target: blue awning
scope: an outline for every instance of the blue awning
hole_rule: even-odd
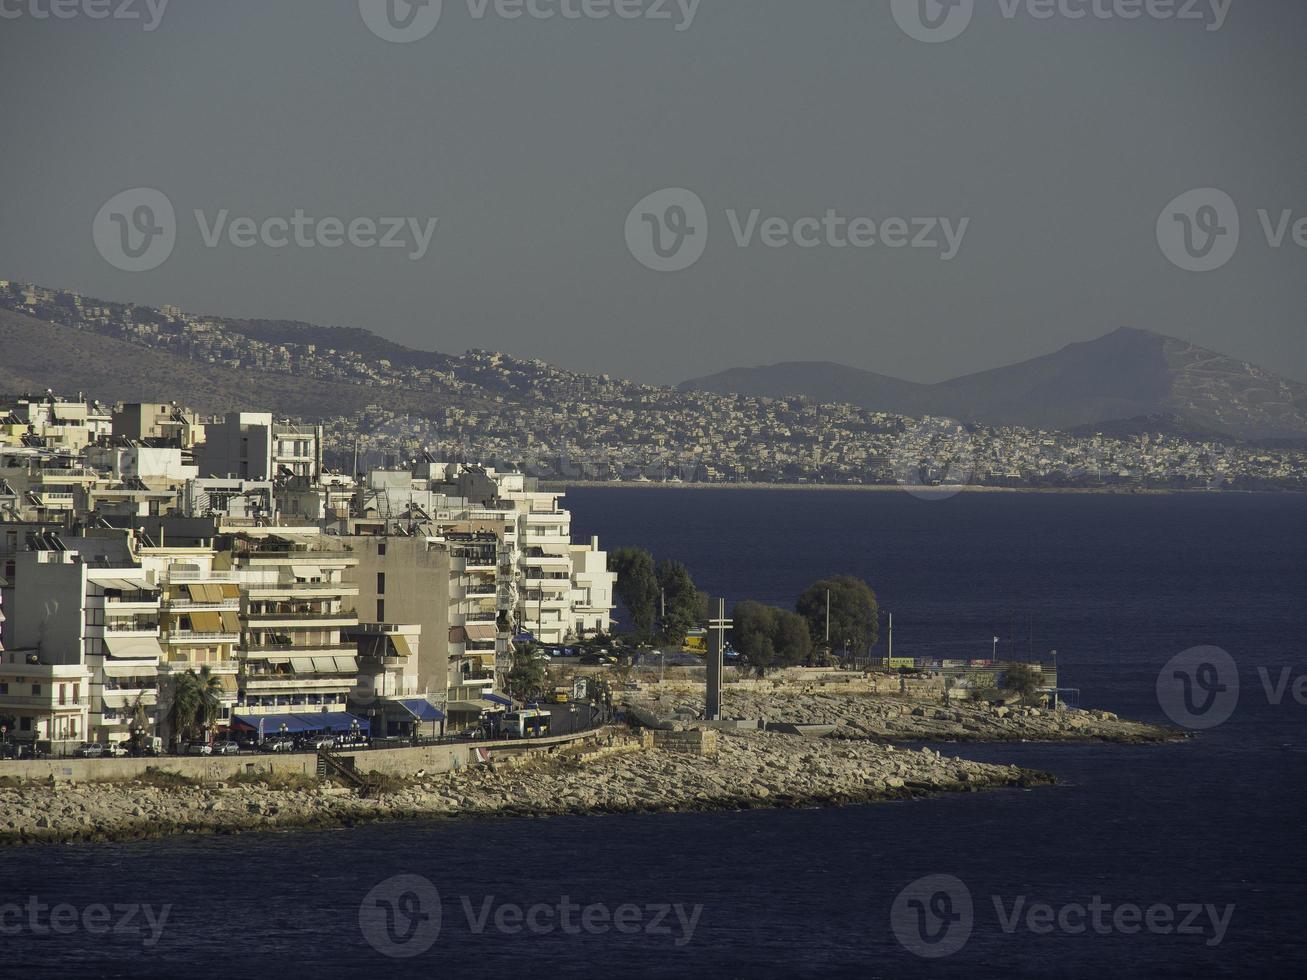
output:
[[[515,635],[512,642],[517,643],[535,643],[535,636],[529,632],[522,632]]]
[[[482,699],[498,705],[507,707],[511,707],[512,703],[509,698],[493,693],[487,692],[482,694]]]
[[[425,699],[402,699],[398,702],[418,720],[424,722],[444,721],[446,715]]]
[[[283,724],[287,734],[323,731],[340,732],[351,730],[356,720],[361,731],[369,731],[369,724],[367,718],[360,718],[346,712],[319,712],[315,713],[252,715],[233,715],[234,725],[258,732],[262,722],[262,732],[265,737],[281,734]]]

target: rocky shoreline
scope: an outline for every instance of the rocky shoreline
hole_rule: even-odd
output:
[[[726,690],[723,700],[723,716],[799,725],[835,725],[830,738],[890,742],[1038,741],[1101,741],[1138,744],[1166,742],[1187,737],[1178,730],[1122,719],[1111,712],[1062,708],[1055,710],[969,701],[944,701],[888,695],[817,691],[788,692],[782,697],[762,692]],[[657,713],[672,716],[679,710],[685,716],[702,713],[704,703],[701,693],[657,692],[639,697]]]
[[[591,753],[569,752],[512,765],[499,764],[389,781],[376,796],[361,797],[345,787],[315,785],[306,779],[282,785],[255,781],[205,785],[168,778],[120,783],[78,783],[0,788],[0,845],[146,839],[181,834],[224,834],[341,827],[381,821],[479,817],[538,817],[579,814],[725,810],[853,804],[1004,787],[1031,787],[1055,782],[1048,773],[950,758],[929,749],[907,750],[867,741],[861,743],[760,732],[708,734],[710,750],[701,755],[655,749],[639,739],[620,740],[614,745]]]

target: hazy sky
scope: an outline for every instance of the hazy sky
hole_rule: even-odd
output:
[[[134,20],[90,16],[126,0],[67,0],[67,20],[47,16],[52,0],[0,0],[0,79],[5,121],[0,163],[0,275],[111,298],[223,314],[364,326],[411,345],[455,352],[476,346],[543,358],[566,367],[669,383],[739,364],[825,358],[923,382],[1011,362],[1132,324],[1182,337],[1307,381],[1307,225],[1293,229],[1307,214],[1307,3],[1282,0],[977,0],[972,19],[926,0],[702,0],[688,17],[689,0],[587,0],[590,14],[620,6],[638,18],[561,17],[586,10],[582,0],[533,0],[539,17],[475,0],[444,0],[440,18],[398,0],[337,0],[170,0],[127,0]],[[162,265],[137,273],[115,268],[91,234],[99,213],[122,190],[142,187],[159,191],[175,209],[175,246]],[[631,216],[636,243],[660,226],[663,246],[707,244],[701,259],[678,272],[651,271],[628,245],[628,214],[643,197],[666,187],[693,190],[706,212],[674,210],[689,197],[664,195]],[[136,197],[99,217],[100,230],[134,236]],[[909,243],[925,219],[947,219],[954,245],[933,225],[934,247],[890,247],[902,234]],[[329,223],[301,224],[301,242],[335,241],[355,221],[354,243],[303,247],[281,223],[296,213]],[[1159,221],[1208,272],[1182,269],[1159,243]],[[383,249],[366,220],[411,218]],[[1164,214],[1169,202],[1193,188],[1219,188],[1231,203],[1205,195]],[[778,216],[811,248],[785,242]],[[1231,253],[1230,206],[1240,225],[1238,249]]]

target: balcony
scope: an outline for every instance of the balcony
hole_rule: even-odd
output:
[[[302,644],[268,644],[245,647],[241,652],[244,657],[254,661],[272,656],[283,657],[290,655],[309,656],[320,653],[357,653],[357,645],[353,643],[336,643],[324,641],[320,643],[306,642]]]
[[[0,694],[0,706],[9,707],[28,707],[46,709],[53,711],[70,710],[79,710],[89,706],[89,699],[85,696],[77,698],[68,698],[58,701],[53,700],[54,695],[46,696],[35,696]]]
[[[173,569],[168,572],[168,581],[179,583],[228,583],[240,581],[238,574],[230,571],[198,571]]]
[[[173,631],[167,635],[165,642],[176,645],[183,644],[240,643],[240,632]]]
[[[239,671],[240,666],[239,662],[233,660],[229,661],[203,662],[176,659],[168,661],[163,661],[157,666],[160,674],[184,673],[190,671],[200,672],[201,668],[207,668],[211,674],[233,674]]]
[[[561,591],[570,591],[572,585],[570,577],[536,577],[528,576],[525,580],[526,589],[533,592],[546,591],[555,594]]]
[[[240,598],[227,598],[222,600],[208,601],[185,600],[179,599],[168,601],[163,608],[170,610],[186,610],[195,609],[204,610],[227,609],[240,609]]]
[[[242,688],[248,694],[273,694],[281,692],[300,691],[325,693],[344,692],[353,688],[357,682],[357,675],[317,675],[290,674],[286,675],[248,675],[244,678]]]
[[[159,623],[155,621],[141,621],[121,620],[106,622],[103,627],[105,636],[126,637],[136,636],[141,637],[151,636],[159,637]]]
[[[269,626],[276,625],[299,626],[310,624],[321,626],[331,625],[354,626],[358,624],[357,614],[349,612],[304,613],[306,612],[284,611],[283,612],[247,613],[244,618],[252,626]]]

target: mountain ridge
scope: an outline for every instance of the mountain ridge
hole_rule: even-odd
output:
[[[1262,369],[1154,331],[1128,327],[1027,360],[927,385],[828,361],[785,362],[757,368],[737,368],[668,388],[567,371],[538,360],[479,350],[454,355],[411,348],[359,327],[325,327],[298,321],[197,316],[175,310],[97,300],[66,291],[0,280],[0,389],[12,393],[77,388],[111,399],[139,398],[144,390],[212,412],[261,407],[286,415],[322,418],[354,413],[375,403],[401,414],[432,417],[454,404],[472,411],[520,403],[525,411],[546,409],[560,384],[598,400],[632,406],[663,393],[698,392],[772,399],[793,397],[910,417],[935,416],[979,424],[1063,431],[1090,431],[1096,426],[1121,431],[1171,431],[1257,442],[1307,439],[1307,387]]]
[[[829,361],[782,362],[757,368],[736,368],[681,383],[682,391],[735,392],[760,397],[804,397],[819,401],[842,401],[868,410],[952,418],[969,423],[1061,430],[1150,418],[1171,419],[1177,427],[1249,440],[1307,437],[1307,386],[1277,376],[1264,369],[1154,331],[1123,326],[1095,339],[1071,343],[1056,351],[1013,364],[972,373],[931,384],[911,382]]]

